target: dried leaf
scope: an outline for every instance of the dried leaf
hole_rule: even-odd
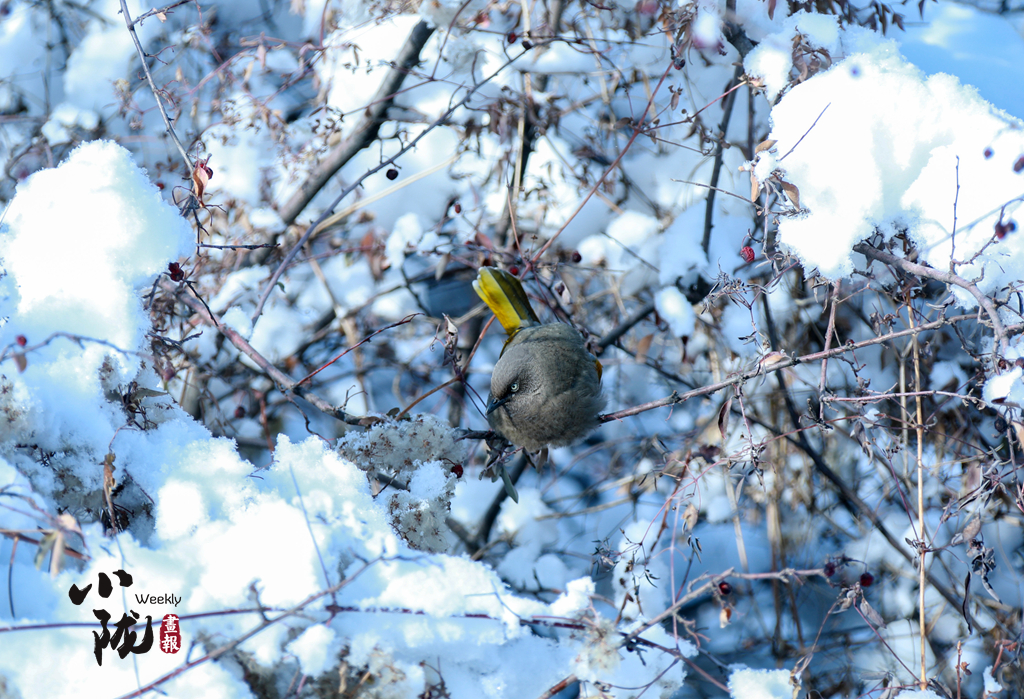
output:
[[[725,441],[729,423],[729,419],[731,411],[732,397],[731,397],[724,403],[719,412],[717,423],[723,441]]]
[[[17,367],[20,372],[24,372],[27,367],[27,358],[24,353],[14,354],[13,358]]]
[[[494,251],[494,245],[491,239],[483,233],[478,231],[474,237],[474,242],[486,251]]]
[[[974,516],[963,529],[961,533],[963,537],[963,539],[968,540],[976,538],[981,529],[982,523],[980,516]]]
[[[768,139],[758,144],[755,148],[755,155],[762,152],[769,150],[777,144],[777,140],[772,139]]]
[[[769,19],[773,19],[775,9],[776,5],[776,0],[769,0],[768,5],[768,13]]]
[[[683,514],[683,531],[691,531],[696,525],[699,519],[699,511],[691,501],[687,506]]]
[[[731,607],[727,606],[723,606],[720,612],[720,628],[724,628],[729,625],[731,619],[732,611]]]
[[[450,259],[450,254],[446,252],[441,255],[435,270],[435,280],[439,280],[443,277]]]
[[[862,597],[860,601],[859,608],[860,611],[871,624],[877,628],[884,628],[886,625],[883,619],[877,611],[872,608],[865,598]]]
[[[212,170],[206,164],[207,160],[199,160],[196,164],[192,172],[193,188],[193,192],[201,207],[205,207],[204,197],[206,187],[212,175]]]
[[[783,181],[781,184],[783,190],[789,199],[798,210],[800,208],[799,197],[799,191],[796,186],[788,182]]]
[[[652,333],[645,336],[638,341],[635,359],[638,364],[644,364],[655,334]]]
[[[752,202],[756,202],[758,198],[761,187],[760,183],[752,170],[750,172],[751,190],[751,194],[750,198]]]

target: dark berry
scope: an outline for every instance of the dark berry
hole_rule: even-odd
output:
[[[184,271],[181,268],[179,264],[175,262],[171,262],[168,266],[169,274],[173,282],[178,282],[182,281],[185,277]]]
[[[1014,172],[1017,173],[1024,171],[1024,155],[1022,155],[1014,162],[1013,169]]]
[[[988,159],[992,157],[993,153],[993,151],[991,147],[986,147],[983,153],[985,158]]]
[[[462,208],[460,203],[459,202],[455,202],[454,207],[454,213],[457,214],[461,214]]]
[[[823,571],[826,577],[830,578],[834,576],[837,570],[837,566],[835,562],[830,560],[824,565]]]
[[[524,39],[522,42],[522,46],[524,50],[528,50],[532,48],[532,44],[533,43],[528,40]]]
[[[1008,428],[1007,421],[1002,417],[998,417],[994,422],[994,427],[997,432],[1002,433],[1006,432]]]
[[[582,259],[582,258],[581,254],[577,251],[573,251],[572,256],[571,258],[573,263],[580,263]]]
[[[454,475],[458,478],[462,478],[464,471],[463,466],[459,465],[454,465],[451,470]]]
[[[719,583],[718,587],[720,592],[723,596],[727,596],[731,594],[733,589],[730,583],[724,581]]]
[[[386,173],[386,177],[390,180],[395,180],[399,174],[397,168],[389,168]]]
[[[235,419],[240,419],[246,417],[246,412],[245,408],[241,406],[237,406],[234,412]]]
[[[860,585],[863,587],[869,587],[873,584],[874,580],[874,576],[868,572],[863,572],[860,577]]]

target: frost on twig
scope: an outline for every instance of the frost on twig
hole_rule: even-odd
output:
[[[449,547],[447,536],[450,532],[445,520],[449,513],[456,480],[466,457],[465,443],[457,441],[457,433],[441,420],[429,414],[418,414],[407,420],[382,419],[365,431],[348,435],[339,442],[338,451],[383,486],[376,497],[384,502],[389,522],[394,530],[413,548],[433,552],[446,551]]]

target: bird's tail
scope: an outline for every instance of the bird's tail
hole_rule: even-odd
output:
[[[522,328],[539,323],[539,319],[533,310],[520,280],[508,272],[492,267],[481,267],[473,284],[475,291],[496,316],[508,335],[512,336]]]

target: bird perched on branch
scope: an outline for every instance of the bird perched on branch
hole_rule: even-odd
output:
[[[598,415],[606,403],[601,391],[601,363],[586,349],[582,336],[572,326],[557,322],[542,324],[532,308],[520,280],[508,272],[484,266],[479,271],[473,288],[495,315],[509,336],[493,369],[486,412],[490,427],[513,444],[533,451],[548,446],[563,446],[578,442],[599,425]]]

